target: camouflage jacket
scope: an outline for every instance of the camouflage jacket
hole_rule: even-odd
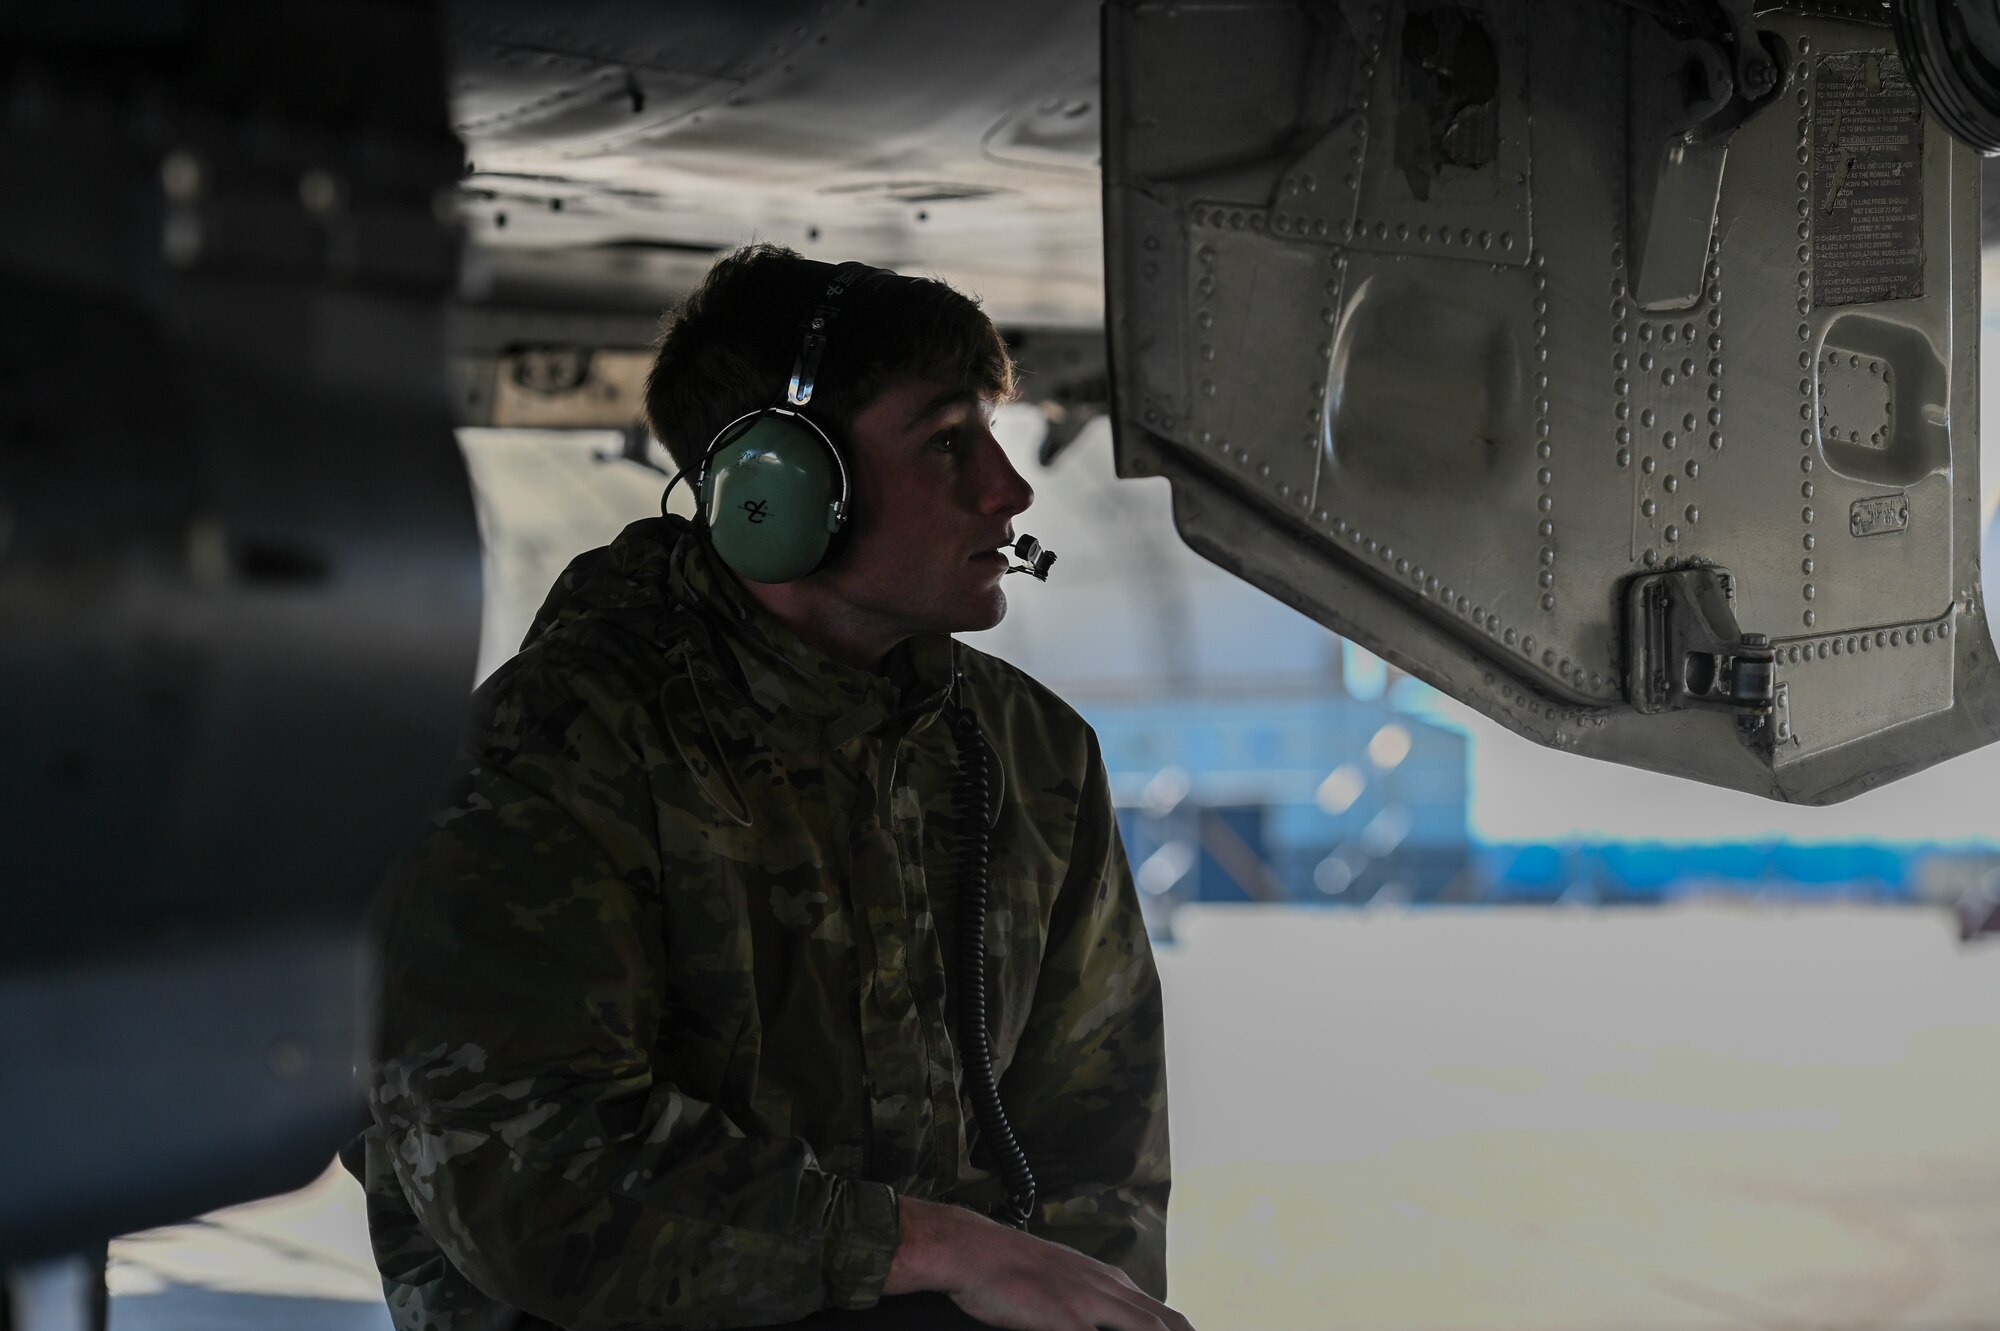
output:
[[[880,674],[845,667],[804,644],[746,596],[680,519],[650,519],[574,561],[552,592],[522,650],[477,692],[470,735],[440,809],[381,897],[383,1016],[365,1167],[372,1237],[396,1325],[402,1329],[728,1327],[792,1321],[822,1307],[865,1308],[877,1301],[898,1239],[898,1193],[995,1211],[1005,1192],[963,1089],[956,1037],[954,868],[949,833],[956,751],[944,707],[956,677],[995,754],[988,943],[989,1029],[1002,1098],[1041,1187],[1031,1231],[1125,1268],[1142,1288],[1163,1296],[1168,1155],[1160,991],[1092,730],[1069,707],[1016,669],[942,635],[899,647]]]

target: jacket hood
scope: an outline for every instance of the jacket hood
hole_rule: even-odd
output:
[[[750,699],[764,710],[814,716],[827,724],[827,741],[859,734],[899,714],[936,711],[950,690],[956,674],[955,644],[947,634],[924,635],[894,648],[878,673],[839,662],[807,643],[751,598],[720,564],[690,520],[671,515],[632,523],[609,545],[578,555],[555,583],[522,643],[523,651],[544,639],[589,625],[632,632],[670,650],[687,639],[690,616],[705,626],[725,650],[711,654]]]
[[[611,544],[576,555],[552,586],[522,642],[523,651],[552,634],[591,618],[613,621],[623,628],[642,629],[647,637],[657,637],[669,606],[663,595],[676,545],[694,536],[692,525],[680,518],[648,518],[630,524]]]

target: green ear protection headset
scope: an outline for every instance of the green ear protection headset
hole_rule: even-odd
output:
[[[840,301],[865,276],[887,272],[853,260],[837,265],[804,323],[801,343],[783,402],[742,415],[721,428],[698,463],[695,484],[699,518],[717,555],[736,573],[756,583],[781,583],[801,579],[825,565],[850,517],[851,485],[845,458],[831,436],[801,410],[810,404],[829,334],[840,312]],[[1056,556],[1029,535],[1015,543],[1012,554],[1026,562],[1008,569],[1046,581]],[[661,511],[684,474],[675,474],[662,498]]]
[[[715,552],[734,572],[755,582],[778,583],[801,579],[823,565],[848,520],[851,489],[846,462],[830,435],[801,410],[810,404],[830,330],[839,316],[841,299],[866,275],[880,271],[858,262],[838,264],[803,325],[801,344],[783,402],[740,416],[723,427],[705,452],[696,479],[697,506]]]

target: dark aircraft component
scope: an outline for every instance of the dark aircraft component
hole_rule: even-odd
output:
[[[447,125],[436,21],[425,5],[324,1],[307,6],[212,2],[8,6],[0,22],[0,446],[0,853],[8,917],[0,930],[0,1265],[83,1249],[111,1235],[302,1184],[323,1168],[359,1112],[351,1074],[363,1027],[361,909],[439,777],[472,679],[480,586],[472,512],[443,387],[442,299],[458,280],[458,240],[443,197],[461,164]]]
[[[1520,0],[1201,6],[1122,0],[1107,6],[1105,63],[1107,279],[1120,473],[1169,477],[1181,534],[1203,554],[1539,743],[1798,802],[1830,803],[1989,741],[2000,731],[2000,692],[1978,570],[1979,160],[1924,108],[1983,105],[1994,5],[1903,4],[1904,30],[1917,29],[1914,83],[1880,2],[1543,4]]]
[[[1955,135],[1986,155],[2000,154],[2000,5],[1993,0],[1896,0],[1894,14],[1899,45],[1912,79],[1924,97],[1927,109]]]

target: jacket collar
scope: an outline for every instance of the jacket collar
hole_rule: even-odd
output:
[[[804,641],[746,593],[688,520],[670,517],[665,537],[671,545],[667,578],[669,599],[704,610],[751,701],[767,714],[809,717],[821,722],[820,741],[834,749],[897,718],[923,724],[936,715],[950,693],[955,675],[954,641],[946,634],[927,635],[909,640],[891,652],[881,672],[866,671],[837,661]]]

